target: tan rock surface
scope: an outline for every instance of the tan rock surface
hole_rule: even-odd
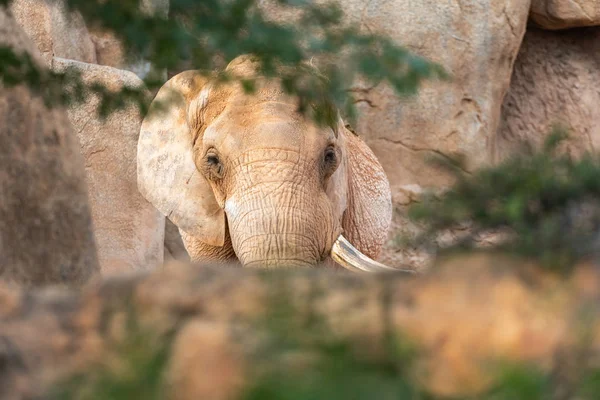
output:
[[[127,364],[119,361],[129,351],[155,351],[167,335],[174,338],[166,367],[167,398],[234,398],[245,379],[262,370],[255,353],[273,332],[259,322],[285,300],[287,329],[305,324],[308,318],[321,318],[333,334],[349,343],[354,350],[373,359],[383,348],[384,332],[403,335],[420,349],[415,372],[426,387],[438,394],[466,394],[487,387],[495,378],[487,363],[496,361],[531,362],[548,371],[560,368],[577,343],[578,330],[572,329],[582,310],[590,310],[591,346],[586,354],[596,354],[600,349],[600,328],[598,308],[585,308],[599,301],[600,277],[597,270],[581,265],[573,276],[565,279],[542,272],[534,266],[499,256],[474,255],[443,260],[430,276],[414,279],[401,275],[381,277],[334,273],[325,270],[276,272],[267,273],[226,267],[210,268],[178,264],[164,270],[107,280],[78,294],[53,291],[25,294],[0,286],[0,359],[6,359],[3,376],[15,378],[9,382],[24,382],[22,390],[44,390],[47,385],[76,371],[83,374],[91,364],[118,370]],[[285,368],[311,368],[311,353],[295,353],[287,362]],[[142,348],[120,347],[132,332],[153,332],[147,341],[135,342]],[[17,388],[11,388],[1,398],[21,399]],[[306,336],[312,333],[295,329],[296,333]],[[269,358],[266,364],[274,365],[275,359]],[[278,351],[275,357],[283,357],[285,353]]]
[[[76,137],[68,120],[65,110],[60,107],[49,109],[45,107],[42,99],[21,85],[9,89],[0,86],[0,222],[0,278],[27,285],[39,285],[51,283],[78,284],[86,282],[98,269],[83,162]],[[39,66],[43,66],[43,60],[25,33],[9,15],[4,8],[0,6],[0,45],[8,45],[19,51],[28,51]]]
[[[19,24],[27,33],[38,47],[48,65],[52,62],[52,57],[64,58],[89,63],[95,63],[135,72],[138,76],[143,77],[150,71],[150,65],[142,59],[130,57],[126,52],[118,38],[112,33],[90,26],[89,28],[79,12],[68,13],[65,9],[64,0],[14,0],[11,6],[11,11]],[[167,16],[169,5],[168,0],[142,0],[140,6],[140,12],[156,15]]]
[[[15,19],[36,45],[49,66],[53,57],[58,57],[90,63],[96,63],[96,52],[84,20],[78,12],[66,13],[64,0],[14,0],[10,9]]]
[[[126,57],[124,49],[121,42],[119,40],[113,33],[93,28],[91,30],[91,38],[94,43],[97,61],[98,65],[103,65],[121,69],[126,65]]]
[[[164,247],[165,257],[164,255],[165,261],[170,260],[176,260],[189,261],[190,259],[189,255],[186,250],[178,228],[167,218],[165,221],[165,243]]]
[[[164,217],[139,194],[137,187],[136,163],[137,141],[142,119],[137,108],[132,106],[112,114],[103,122],[97,115],[98,98],[89,98],[85,104],[72,106],[68,111],[69,118],[77,133],[85,160],[91,206],[100,264],[103,273],[121,272],[126,270],[147,269],[155,267],[163,262],[164,230]],[[140,87],[143,82],[132,73],[108,67],[55,58],[53,64],[54,71],[63,71],[70,66],[81,72],[84,83],[100,83],[112,90],[118,90],[122,87]]]
[[[592,26],[596,26],[600,25],[600,3],[596,0],[531,0],[531,12],[530,17],[533,22],[543,28],[548,29],[560,29]]]
[[[91,29],[91,38],[95,46],[97,62],[98,64],[126,70],[133,72],[143,79],[151,70],[150,64],[146,61],[139,57],[134,57],[128,54],[121,40],[112,32],[93,27]],[[142,0],[140,3],[140,12],[149,15],[153,15],[167,17],[169,8],[169,0]]]
[[[412,1],[388,0],[371,1],[353,0],[344,2],[344,10],[350,19],[366,31],[388,35],[401,45],[416,53],[442,65],[453,78],[450,83],[428,82],[414,99],[399,99],[392,90],[383,86],[365,90],[362,95],[371,105],[361,101],[357,132],[364,137],[383,164],[390,179],[395,201],[399,201],[405,185],[417,184],[424,187],[449,184],[450,180],[423,161],[428,156],[439,154],[463,153],[467,156],[469,169],[488,162],[490,146],[498,124],[501,103],[509,85],[512,68],[526,27],[529,1],[515,0],[500,2],[489,0],[463,0],[441,3],[435,0],[424,0],[416,7]]]
[[[554,125],[559,125],[568,129],[571,138],[566,144],[565,149],[575,156],[585,151],[598,151],[600,147],[600,28],[586,28],[561,32],[553,32],[530,28],[526,34],[523,44],[516,61],[510,88],[502,108],[502,120],[496,139],[496,158],[501,159],[520,150],[523,142],[534,148],[539,147]]]

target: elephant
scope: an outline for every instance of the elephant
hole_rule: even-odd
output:
[[[257,62],[252,56],[240,56],[230,61],[225,70],[239,78],[254,79],[255,93],[246,93],[239,82],[223,82],[194,70],[180,72],[162,86],[153,101],[141,127],[138,145],[137,165],[138,187],[143,196],[178,227],[192,262],[238,262],[244,267],[283,268],[326,266],[361,271],[379,272],[397,270],[375,261],[386,239],[391,222],[392,206],[390,186],[384,170],[371,150],[357,135],[348,130],[336,108],[334,122],[323,126],[299,111],[297,97],[285,93],[278,78],[268,78],[257,74]]]

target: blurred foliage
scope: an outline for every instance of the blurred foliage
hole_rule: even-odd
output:
[[[419,388],[399,373],[395,358],[391,357],[386,361],[375,362],[356,357],[352,349],[342,344],[336,345],[332,344],[321,348],[319,355],[320,361],[301,373],[296,371],[284,370],[274,371],[270,374],[257,378],[242,396],[242,400],[298,400],[313,399],[326,400],[349,399],[378,399],[385,400],[408,399],[426,399],[431,398],[420,392]]]
[[[351,340],[335,333],[324,316],[320,314],[318,304],[323,290],[313,281],[309,294],[301,299],[290,299],[289,282],[283,274],[266,274],[272,294],[268,301],[269,307],[263,319],[258,321],[257,328],[267,333],[260,345],[253,351],[253,373],[248,386],[241,396],[241,400],[312,400],[407,399],[430,399],[413,378],[413,362],[418,353],[416,347],[412,343],[390,327],[390,288],[382,281],[381,313],[384,327],[379,343],[374,346],[360,338],[360,332],[356,332],[357,338]]]
[[[38,67],[29,54],[25,53],[17,54],[10,48],[0,46],[0,78],[4,87],[12,87],[24,83],[44,100],[45,105],[50,108],[57,104],[63,105],[83,103],[89,95],[99,96],[100,102],[97,110],[99,115],[104,118],[112,112],[123,108],[128,105],[134,105],[140,107],[140,111],[144,114],[148,111],[149,102],[148,93],[142,88],[124,87],[119,91],[111,91],[100,83],[86,84],[82,80],[80,72],[74,69],[69,69],[65,72],[56,72]]]
[[[567,358],[576,358],[575,363],[566,363],[558,356],[555,368],[545,372],[534,364],[520,364],[499,360],[491,360],[482,366],[495,374],[494,383],[485,391],[476,395],[451,398],[432,394],[424,386],[428,377],[415,374],[419,357],[424,356],[416,343],[392,327],[391,290],[383,276],[381,280],[381,314],[384,328],[378,346],[362,337],[358,331],[353,339],[335,333],[319,310],[320,290],[315,282],[306,298],[291,300],[285,276],[266,274],[270,280],[271,295],[268,311],[258,326],[267,331],[266,339],[255,351],[252,363],[254,373],[240,400],[406,400],[590,400],[600,398],[600,376],[590,361],[590,337],[583,335],[578,342],[583,358],[568,353]],[[565,372],[574,378],[567,380],[559,375],[564,368],[577,370]],[[593,327],[593,320],[583,318],[581,326]]]
[[[596,399],[600,398],[600,368],[590,369],[591,370],[586,371],[585,376],[577,392],[581,399],[589,400]]]
[[[133,59],[143,58],[152,64],[154,73],[145,78],[146,87],[153,90],[165,83],[159,71],[177,69],[183,62],[208,73],[220,68],[240,54],[252,54],[260,61],[260,73],[265,76],[279,76],[287,93],[298,95],[300,110],[306,110],[308,105],[320,105],[330,100],[350,118],[356,114],[350,85],[358,79],[370,85],[387,82],[400,94],[405,95],[415,93],[421,81],[427,78],[446,78],[442,68],[410,53],[387,38],[359,32],[357,28],[344,22],[342,10],[337,4],[317,4],[310,0],[277,0],[273,1],[286,15],[293,14],[294,18],[276,21],[267,18],[256,0],[170,0],[168,17],[160,14],[150,15],[140,12],[140,0],[65,0],[70,9],[80,11],[89,27],[111,31],[124,42],[127,54]],[[50,102],[79,100],[87,91],[82,91],[82,83],[74,73],[58,74],[39,70],[26,56],[16,54],[6,47],[0,47],[0,80],[9,86],[23,82],[35,89],[43,91]],[[91,91],[100,94],[107,100],[100,106],[104,115],[130,101],[142,106],[145,112],[147,99],[131,90],[117,96],[94,86]],[[316,79],[305,66],[314,59],[327,60],[320,67],[324,79]],[[242,81],[244,88],[250,92],[254,86],[253,81]],[[234,76],[221,75],[224,80],[239,79]],[[12,0],[0,0],[0,5],[7,5]],[[320,113],[315,113],[314,118],[324,118]]]
[[[127,320],[126,337],[116,340],[110,340],[103,344],[110,349],[103,353],[103,359],[98,361],[86,370],[77,372],[60,381],[50,390],[49,399],[58,400],[160,400],[165,399],[164,375],[170,355],[171,333],[162,337],[147,329],[141,327],[133,315],[129,312]]]
[[[231,328],[237,333],[231,337],[246,343],[247,384],[239,394],[238,400],[523,400],[594,400],[600,398],[600,370],[593,368],[590,337],[583,335],[580,343],[568,347],[565,359],[557,357],[551,370],[541,370],[537,365],[491,362],[485,368],[496,373],[495,383],[485,392],[473,396],[448,398],[434,395],[426,391],[422,385],[427,376],[415,377],[416,361],[422,355],[416,345],[391,327],[390,320],[392,313],[389,300],[392,288],[382,277],[381,312],[384,328],[380,339],[362,337],[358,331],[351,337],[335,333],[328,321],[319,311],[322,290],[314,279],[308,295],[290,298],[289,281],[284,273],[272,271],[262,275],[270,282],[271,294],[264,300],[269,306],[262,317],[248,325],[238,320]],[[184,326],[186,316],[164,334],[156,334],[161,331],[140,327],[131,309],[127,321],[124,338],[105,340],[104,358],[86,370],[81,370],[56,385],[49,398],[59,400],[158,400],[168,399],[170,387],[165,380],[169,363],[171,345],[179,327]],[[584,319],[583,324],[587,327],[594,326],[593,321]]]
[[[441,252],[472,249],[480,245],[479,240],[486,235],[502,234],[501,239],[487,247],[491,251],[497,250],[506,251],[539,260],[545,266],[566,272],[575,262],[595,257],[599,250],[600,218],[600,157],[591,153],[576,158],[558,150],[558,146],[568,137],[566,131],[556,127],[541,149],[526,155],[516,155],[495,166],[484,168],[468,174],[458,161],[438,160],[438,164],[452,173],[456,179],[454,186],[440,195],[429,194],[409,210],[409,216],[415,221],[425,227],[425,232],[413,241],[418,245],[426,244]],[[450,244],[440,245],[440,235],[454,230],[463,232],[462,237]]]

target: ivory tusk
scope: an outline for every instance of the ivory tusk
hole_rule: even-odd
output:
[[[403,268],[396,268],[390,267],[373,260],[362,253],[357,249],[341,234],[332,246],[331,255],[332,259],[343,267],[351,271],[358,272],[380,273],[401,272],[416,273],[412,270]]]

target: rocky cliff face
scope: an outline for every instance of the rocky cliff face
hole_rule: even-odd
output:
[[[46,106],[42,97],[23,85],[8,88],[0,86],[0,279],[26,285],[61,284],[83,284],[98,272],[98,266],[83,160],[75,134],[64,109],[58,105],[52,108]],[[28,52],[38,66],[43,65],[43,59],[36,51],[27,36],[4,7],[0,7],[0,46],[10,46],[20,53]]]
[[[102,120],[97,113],[98,98],[89,97],[84,103],[71,106],[63,116],[69,119],[62,122],[72,137],[71,125],[78,136],[72,139],[77,153],[73,160],[65,160],[66,164],[84,160],[84,165],[77,165],[78,173],[87,179],[86,190],[89,196],[93,221],[93,238],[97,246],[100,269],[103,274],[154,268],[162,264],[164,257],[165,218],[139,194],[137,187],[136,170],[137,141],[142,117],[133,106],[113,114],[106,120]],[[67,13],[64,0],[14,0],[9,10],[15,21],[30,37],[48,67],[57,72],[62,72],[69,68],[77,69],[86,84],[99,83],[114,91],[124,86],[139,87],[144,83],[131,70],[143,76],[138,60],[133,61],[124,56],[121,43],[112,36],[108,38],[94,29],[89,30],[79,12]],[[163,0],[144,0],[141,5],[141,12],[166,15],[169,3]],[[89,266],[97,268],[99,264],[95,261]],[[49,120],[47,129],[53,129]],[[37,53],[32,46],[30,53]]]
[[[58,57],[90,63],[97,63],[96,51],[89,32],[81,15],[77,12],[67,13],[63,0],[14,0],[10,5],[10,10],[15,20],[24,30],[34,43],[49,67],[53,57]]]
[[[595,150],[600,136],[600,117],[597,106],[600,102],[598,86],[600,82],[597,45],[600,27],[582,27],[600,25],[598,18],[599,4],[593,1],[498,1],[463,0],[442,5],[436,1],[413,2],[396,0],[392,1],[344,1],[344,9],[350,19],[364,30],[386,34],[415,52],[441,64],[452,76],[452,82],[426,84],[415,98],[399,99],[386,87],[369,88],[357,84],[360,111],[357,132],[364,137],[384,166],[392,185],[394,200],[400,212],[395,217],[396,231],[391,233],[390,240],[400,233],[411,235],[418,230],[403,216],[406,205],[417,200],[423,189],[431,187],[445,188],[453,181],[427,162],[427,158],[452,156],[457,153],[465,156],[467,170],[497,161],[519,150],[524,141],[536,146],[556,123],[570,129],[569,151],[578,154],[585,150]],[[398,252],[392,243],[383,258],[389,263],[406,262],[418,266],[426,266],[426,258],[407,248]],[[573,28],[565,31],[551,32],[526,25],[531,21],[546,29]]]
[[[84,103],[69,107],[68,112],[69,119],[76,129],[82,153],[86,161],[85,166],[100,267],[104,274],[143,269],[153,269],[163,264],[164,223],[166,218],[139,194],[137,183],[137,145],[142,119],[139,109],[132,105],[113,113],[104,120],[98,118],[97,111],[100,99],[89,96]],[[98,83],[116,93],[124,87],[135,88],[143,87],[143,83],[134,73],[110,67],[90,64],[53,57],[53,67],[54,71],[65,71],[68,67],[77,70],[86,84]]]
[[[64,0],[14,0],[10,6],[10,10],[18,24],[23,28],[33,41],[49,66],[54,57],[89,63],[109,66],[134,72],[142,78],[147,74],[151,67],[141,58],[130,57],[126,52],[120,40],[111,33],[92,26],[88,27],[79,12],[67,12]],[[166,17],[168,12],[168,0],[143,0],[140,4],[140,12],[152,15],[161,15]]]
[[[502,105],[502,118],[495,140],[494,159],[502,159],[518,151],[523,143],[539,148],[544,135],[551,130],[553,125],[560,125],[569,130],[570,137],[567,150],[575,156],[587,151],[598,151],[600,144],[600,44],[600,28],[581,28],[562,31],[547,31],[531,27],[526,34],[516,61],[509,90]]]
[[[396,201],[401,199],[403,186],[417,184],[424,187],[434,185],[447,185],[451,180],[425,162],[427,155],[461,153],[467,156],[467,168],[474,168],[488,162],[491,144],[500,119],[500,106],[509,86],[512,70],[526,27],[529,5],[528,1],[503,1],[462,0],[454,2],[423,1],[417,6],[412,1],[357,1],[345,2],[345,9],[352,21],[367,30],[388,35],[414,52],[441,64],[452,77],[451,82],[441,84],[437,82],[426,84],[416,97],[408,99],[398,99],[388,87],[367,88],[359,85],[364,101],[360,102],[361,112],[356,130],[367,142],[381,160],[391,181]]]

